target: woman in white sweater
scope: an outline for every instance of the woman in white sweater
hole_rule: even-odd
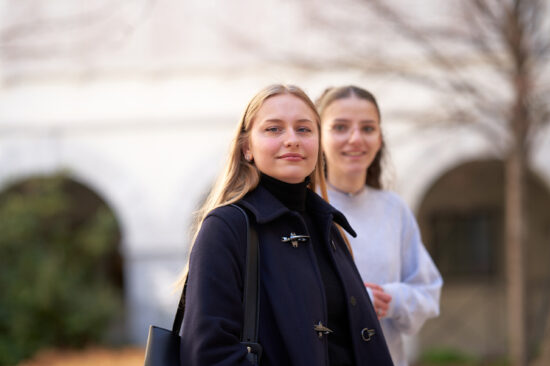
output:
[[[417,223],[412,213],[405,203],[394,193],[384,190],[380,181],[382,170],[381,162],[384,151],[384,143],[380,123],[380,112],[375,98],[369,91],[353,86],[328,88],[316,103],[322,120],[322,146],[325,154],[327,167],[326,171],[330,202],[345,214],[358,236],[350,239],[356,263],[377,312],[395,366],[406,366],[407,362],[402,335],[417,333],[426,320],[439,314],[439,298],[443,281],[439,272],[422,243]]]

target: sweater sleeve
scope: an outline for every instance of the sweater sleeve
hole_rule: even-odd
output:
[[[407,335],[417,333],[427,319],[439,315],[439,302],[441,289],[443,282],[441,275],[423,244],[421,240],[419,229],[416,221],[411,211],[405,205],[402,217],[403,225],[401,235],[401,281],[382,285],[383,289],[392,296],[387,316],[396,328]]]
[[[244,218],[239,220],[234,217],[229,220],[220,215],[210,214],[204,221],[191,252],[190,259],[185,313],[182,331],[181,350],[182,364],[194,366],[251,365],[246,359],[246,348],[240,342],[243,320],[243,307],[242,303],[244,260],[246,244],[245,223]]]

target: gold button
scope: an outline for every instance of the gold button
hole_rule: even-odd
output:
[[[364,328],[361,332],[362,339],[367,342],[371,340],[371,339],[375,334],[375,330],[373,329]]]
[[[350,302],[352,306],[356,306],[357,302],[356,298],[353,296],[350,297]]]

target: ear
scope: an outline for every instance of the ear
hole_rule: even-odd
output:
[[[382,148],[383,142],[383,138],[382,133],[379,133],[379,143],[378,150],[379,152]]]
[[[244,157],[247,161],[251,162],[253,159],[252,153],[249,146],[249,142],[248,141],[244,143],[241,149]]]

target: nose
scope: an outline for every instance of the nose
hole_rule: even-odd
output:
[[[360,142],[361,140],[361,132],[359,127],[354,127],[351,131],[351,133],[349,137],[349,143],[353,143]]]
[[[296,148],[299,144],[299,139],[296,133],[293,129],[288,129],[286,134],[285,135],[285,146],[289,147],[294,146],[296,146]]]

